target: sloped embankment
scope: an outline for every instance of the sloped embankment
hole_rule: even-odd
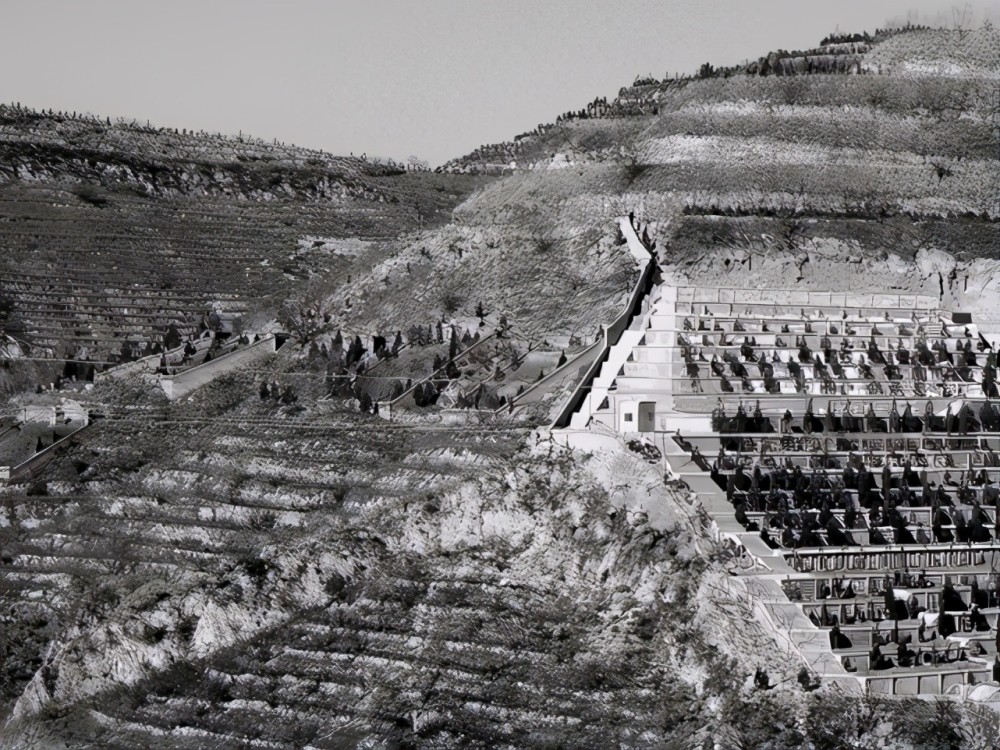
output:
[[[5,734],[7,746],[74,746],[85,737],[108,747],[193,747],[263,742],[275,747],[328,746],[385,741],[453,747],[539,744],[568,738],[580,746],[667,741],[694,733],[710,717],[714,697],[740,686],[759,661],[778,665],[772,676],[791,678],[798,669],[728,590],[723,554],[708,537],[697,506],[665,487],[657,469],[624,450],[593,456],[567,453],[540,435],[523,442],[524,431],[400,428],[376,439],[341,414],[339,430],[310,428],[307,423],[274,425],[237,408],[223,438],[218,417],[212,425],[154,428],[151,440],[182,428],[186,439],[173,458],[126,470],[125,427],[107,426],[99,439],[114,450],[92,461],[88,482],[50,485],[77,498],[11,547],[20,591],[5,593],[6,633],[29,628],[37,615],[31,591],[48,585],[50,602],[77,617],[50,625],[50,645],[36,644],[43,664],[25,690]],[[14,512],[42,514],[43,499],[8,500]],[[96,526],[115,528],[114,545],[86,536]],[[93,600],[89,613],[79,598]]]

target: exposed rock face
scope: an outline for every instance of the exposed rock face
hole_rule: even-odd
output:
[[[474,442],[415,431],[394,449],[396,470],[376,437],[365,439],[371,470],[346,456],[337,440],[325,448],[284,428],[286,459],[262,457],[274,438],[260,432],[176,460],[184,472],[142,468],[126,494],[111,494],[113,484],[99,480],[99,495],[66,509],[77,527],[98,511],[118,520],[120,553],[134,560],[125,578],[95,571],[97,584],[115,604],[94,607],[46,649],[41,668],[22,693],[4,735],[6,747],[30,747],[41,737],[56,746],[90,736],[109,747],[176,746],[188,732],[226,742],[267,740],[289,748],[307,741],[320,748],[387,740],[456,746],[537,743],[570,736],[582,745],[678,739],[704,726],[706,705],[751,671],[754,659],[779,647],[728,592],[724,554],[707,535],[704,515],[690,499],[666,487],[657,469],[625,450],[592,456],[574,455],[523,431],[485,433]],[[154,564],[149,552],[173,537],[184,517],[216,518],[175,538],[192,552],[176,549]],[[280,496],[254,482],[265,467],[281,484]],[[222,512],[250,511],[249,522],[220,523]],[[53,518],[33,535],[36,543],[67,521]],[[734,632],[725,617],[738,609],[750,624]],[[302,449],[322,460],[315,468],[295,466]],[[156,522],[135,513],[149,502],[160,508]],[[254,444],[255,461],[241,461],[233,450]],[[350,478],[342,504],[333,500],[344,481],[339,464]],[[182,485],[198,492],[194,507],[182,498]],[[121,460],[98,460],[98,477]],[[721,662],[731,666],[728,680],[714,672]],[[25,573],[42,562],[18,558]],[[71,601],[70,590],[55,594],[54,603]],[[254,717],[243,710],[256,705],[269,707]],[[254,508],[266,505],[271,515],[266,522]],[[99,441],[108,445],[117,430],[107,430]],[[786,664],[789,677],[800,665]]]
[[[690,284],[752,289],[797,289],[818,291],[861,292],[930,295],[939,298],[942,310],[972,310],[985,331],[999,330],[1000,318],[996,311],[1000,298],[1000,261],[988,259],[962,260],[943,250],[922,248],[907,258],[890,251],[879,258],[851,254],[851,247],[828,242],[822,248],[817,244],[808,249],[796,252],[769,247],[758,253],[735,250],[720,250],[705,254],[698,263],[681,264],[676,269]]]

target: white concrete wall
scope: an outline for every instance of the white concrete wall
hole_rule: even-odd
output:
[[[200,387],[207,384],[221,375],[235,371],[262,359],[276,350],[276,341],[273,335],[269,334],[256,343],[244,348],[234,350],[230,353],[174,376],[161,376],[160,384],[169,399],[176,400],[184,397]]]
[[[633,362],[624,362],[624,375],[630,377],[672,378],[679,373],[675,373],[675,366],[671,363],[664,364],[652,362]]]
[[[163,353],[159,354],[149,355],[133,361],[117,365],[103,372],[95,373],[94,380],[98,382],[122,378],[130,375],[155,373],[159,367]],[[177,364],[183,360],[185,344],[166,352],[167,364]],[[198,352],[202,352],[212,344],[213,337],[197,338],[193,343]]]
[[[940,307],[941,300],[930,295],[833,292],[817,292],[799,289],[793,290],[761,289],[743,289],[716,287],[687,287],[679,290],[678,301],[685,302],[732,304],[769,303],[784,305],[835,307],[893,307],[935,310]]]
[[[641,363],[671,364],[672,358],[670,349],[664,346],[652,346],[646,345],[633,348],[632,356],[634,363]]]
[[[653,330],[645,330],[645,340],[647,344],[661,346],[670,346],[676,339],[674,332],[663,330],[659,331]]]

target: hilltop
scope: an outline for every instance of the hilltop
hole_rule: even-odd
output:
[[[599,218],[601,209],[628,205],[648,227],[663,260],[691,280],[745,287],[782,281],[787,267],[796,268],[795,283],[840,289],[852,288],[858,278],[888,272],[888,290],[929,290],[951,301],[981,290],[1000,248],[1000,185],[999,31],[988,25],[973,31],[910,29],[855,38],[845,34],[811,50],[774,52],[746,65],[718,69],[707,63],[695,76],[666,80],[638,79],[611,101],[598,100],[506,143],[487,146],[443,166],[445,172],[507,174],[474,197],[477,213],[500,214],[529,195],[557,209],[560,221],[571,205]]]

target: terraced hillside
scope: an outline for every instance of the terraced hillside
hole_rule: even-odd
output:
[[[890,270],[890,289],[909,290],[935,284],[951,306],[968,304],[954,296],[988,284],[1000,241],[1000,165],[1000,100],[997,93],[999,32],[988,27],[968,32],[917,30],[881,34],[864,43],[831,42],[813,50],[773,53],[743,68],[704,68],[697,77],[663,81],[638,81],[606,106],[601,102],[505,144],[495,144],[444,165],[443,171],[502,175],[459,205],[450,224],[397,249],[398,253],[360,278],[355,289],[366,303],[344,313],[347,327],[363,326],[366,319],[399,328],[415,311],[419,320],[443,316],[476,326],[473,310],[481,304],[488,313],[503,314],[528,343],[563,336],[583,344],[607,321],[635,278],[626,258],[614,251],[613,218],[633,211],[659,248],[661,260],[693,282],[741,286],[778,283],[790,266],[797,271],[790,281],[815,287],[849,288],[853,277]],[[548,300],[545,316],[532,316],[540,300]]]
[[[519,349],[579,352],[618,311],[637,277],[634,266],[620,250],[613,218],[633,212],[669,270],[692,285],[789,287],[848,290],[872,276],[885,280],[886,291],[933,293],[954,310],[996,298],[997,250],[1000,246],[1000,100],[997,93],[999,32],[986,27],[968,32],[917,30],[881,33],[863,43],[833,41],[813,50],[773,53],[743,68],[703,68],[697,77],[663,81],[639,80],[606,106],[600,102],[506,144],[496,144],[446,164],[442,171],[499,175],[457,207],[449,224],[394,247],[394,253],[356,281],[338,319],[346,329],[397,329],[442,318],[474,330],[483,322],[491,330],[503,316]]]
[[[734,635],[724,623],[744,605],[731,601],[722,550],[703,537],[704,516],[637,455],[577,458],[513,425],[373,422],[335,402],[283,405],[257,399],[254,375],[211,385],[186,402],[137,417],[110,417],[49,469],[42,485],[11,487],[3,495],[3,688],[6,702],[18,698],[4,746],[74,746],[85,738],[108,747],[342,746],[376,741],[473,746],[537,744],[568,736],[585,745],[679,738],[703,726],[706,702],[746,677],[753,664],[739,654],[778,648],[770,634],[751,628]],[[269,374],[279,382],[295,368],[278,358]],[[710,675],[721,658],[734,668],[725,681]]]
[[[998,194],[996,30],[974,32],[914,31],[769,55],[743,68],[703,68],[696,78],[645,81],[517,140],[448,163],[439,174],[395,174],[378,165],[280,146],[4,110],[0,240],[12,250],[0,280],[43,355],[88,356],[155,335],[174,319],[188,335],[212,307],[290,327],[293,340],[268,360],[171,402],[142,378],[101,382],[80,397],[105,418],[28,482],[4,487],[0,534],[1,745],[13,747],[586,747],[746,747],[989,746],[999,730],[996,715],[859,695],[816,676],[784,631],[759,624],[760,602],[696,495],[675,480],[657,448],[600,430],[600,449],[573,452],[553,444],[545,424],[584,369],[576,360],[623,311],[641,274],[615,219],[629,215],[670,280],[689,287],[819,290],[879,289],[932,296],[951,310],[980,304],[979,331],[996,331]],[[496,406],[533,381],[553,397],[525,418]],[[650,368],[630,360],[623,375]]]
[[[441,221],[478,180],[407,172],[355,158],[337,158],[318,152],[243,139],[184,134],[122,122],[44,114],[0,106],[0,243],[6,260],[0,272],[0,295],[12,301],[25,327],[26,349],[31,356],[82,359],[100,363],[120,361],[125,343],[141,346],[161,339],[172,322],[184,336],[197,331],[212,310],[237,314],[255,311],[305,285],[316,274],[333,286],[385,254],[384,245],[404,232]]]
[[[532,173],[524,181],[557,170],[548,193],[550,200],[578,200],[576,188],[602,202],[628,197],[640,217],[659,225],[665,258],[698,274],[748,273],[752,261],[797,258],[800,266],[824,252],[850,261],[892,253],[908,259],[921,249],[948,252],[961,261],[996,257],[1000,211],[998,148],[1000,142],[999,31],[989,26],[970,32],[913,31],[876,39],[851,53],[837,43],[806,52],[776,53],[745,68],[704,69],[697,78],[642,82],[621,90],[617,104],[631,102],[640,109],[563,120],[525,138],[515,165]],[[854,73],[807,62],[823,55],[855,57]],[[519,196],[520,182],[508,177],[486,191]],[[475,172],[477,162],[473,155],[447,166]],[[806,62],[778,71],[777,60]],[[718,255],[719,264],[703,262]]]
[[[952,730],[980,740],[996,728],[988,720],[903,702],[860,702],[833,688],[805,694],[797,687],[808,667],[792,655],[784,635],[757,624],[743,581],[728,572],[739,562],[707,535],[705,510],[679,486],[667,486],[648,456],[627,452],[575,455],[512,425],[375,424],[338,404],[278,405],[255,398],[255,379],[249,375],[202,389],[192,401],[161,409],[157,419],[111,417],[49,468],[43,483],[4,491],[2,625],[3,687],[8,719],[0,734],[4,747],[331,748],[378,745],[456,747],[612,746],[685,747],[721,739],[752,747],[766,739],[793,748],[810,739],[829,742],[843,721],[868,740],[887,728],[911,743]],[[752,673],[763,664],[775,694],[754,690]],[[279,360],[269,363],[269,378],[286,379],[295,367]]]

